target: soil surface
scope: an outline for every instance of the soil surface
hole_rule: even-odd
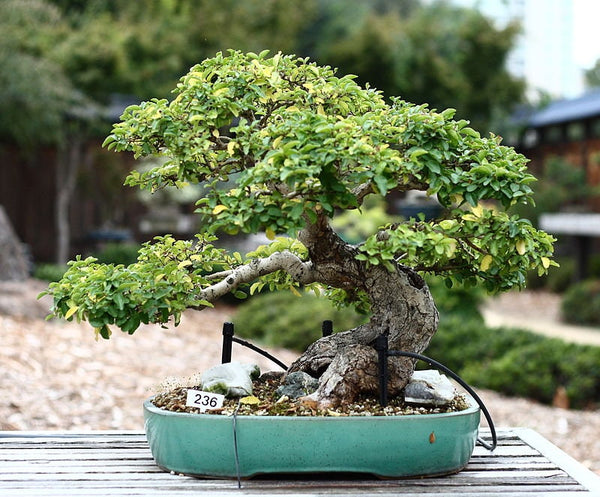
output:
[[[95,341],[92,328],[87,324],[44,319],[49,307],[48,299],[36,300],[37,294],[45,288],[45,284],[35,281],[20,282],[0,282],[0,331],[2,339],[0,350],[0,430],[114,430],[143,429],[142,401],[156,392],[159,384],[169,377],[187,377],[220,363],[222,324],[232,317],[232,308],[224,307],[198,312],[186,313],[178,327],[142,326],[132,337],[115,330],[111,340]],[[585,412],[546,406],[523,399],[509,398],[490,391],[478,390],[498,426],[522,426],[532,428],[600,475],[600,410]],[[501,301],[488,302],[486,309],[497,309],[497,313],[531,318],[534,311],[549,316],[556,312],[556,297],[551,295],[521,293],[504,295]],[[279,369],[268,360],[234,343],[233,357],[236,361],[257,363],[263,371]],[[288,365],[298,354],[286,350],[268,350]]]

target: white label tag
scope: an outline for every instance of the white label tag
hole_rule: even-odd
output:
[[[209,409],[217,409],[222,407],[224,402],[225,397],[224,395],[208,392],[198,390],[188,389],[187,392],[186,406],[198,408],[202,412],[203,412]]]

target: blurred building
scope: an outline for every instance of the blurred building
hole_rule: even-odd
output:
[[[561,158],[572,167],[583,170],[586,183],[589,187],[600,188],[600,88],[576,98],[554,101],[544,108],[532,114],[526,119],[517,148],[531,160],[530,168],[539,177],[543,174],[543,170],[549,160],[555,157]],[[576,279],[582,280],[589,276],[590,256],[600,250],[600,197],[595,195],[582,201],[576,209],[567,207],[556,213],[544,213],[540,216],[539,223],[541,228],[553,234],[568,237],[566,241],[577,260]]]
[[[144,211],[133,189],[123,186],[124,178],[132,168],[133,158],[131,154],[116,154],[100,147],[104,136],[93,135],[83,136],[79,152],[75,187],[69,202],[68,217],[70,236],[70,258],[77,254],[85,254],[106,242],[120,242],[137,235],[139,221]],[[57,261],[57,240],[59,235],[57,216],[58,197],[62,186],[59,164],[70,152],[71,140],[67,140],[66,147],[46,146],[25,152],[13,144],[0,141],[0,201],[18,237],[26,246],[32,260],[37,263]],[[123,101],[116,97],[102,114],[106,123],[115,122],[130,101]],[[84,116],[89,109],[78,109],[78,116]]]
[[[551,157],[556,156],[563,158],[574,167],[579,167],[585,170],[588,183],[592,185],[600,185],[600,89],[596,89],[576,98],[557,100],[530,115],[525,122],[524,129],[521,135],[520,142],[517,146],[532,162],[532,168],[540,174],[542,165]]]

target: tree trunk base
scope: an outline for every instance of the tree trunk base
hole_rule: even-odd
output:
[[[319,408],[334,407],[345,402],[354,402],[363,394],[379,395],[379,375],[378,354],[371,345],[351,344],[339,349],[319,379],[319,387],[314,393],[304,399],[310,402],[315,402]],[[390,395],[395,395],[401,392],[408,382],[414,368],[414,361],[407,358],[397,358],[393,357],[388,359],[388,370],[389,374],[388,391]],[[315,374],[315,367],[322,367],[326,356],[320,355],[312,362],[304,360],[299,362],[311,366],[302,370],[310,374]],[[301,364],[295,363],[289,370],[299,370]]]

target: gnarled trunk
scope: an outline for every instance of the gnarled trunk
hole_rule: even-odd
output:
[[[319,388],[312,397],[322,404],[335,404],[356,399],[361,393],[376,392],[378,387],[377,366],[377,355],[373,345],[376,337],[382,334],[387,336],[390,349],[420,353],[427,347],[438,326],[438,313],[429,289],[422,278],[410,268],[398,265],[391,271],[382,266],[369,266],[355,259],[356,248],[340,240],[334,232],[322,225],[320,229],[302,233],[303,241],[308,248],[318,276],[317,280],[340,288],[362,290],[368,294],[371,304],[372,316],[369,322],[357,328],[325,337],[312,344],[302,356],[290,367],[289,371],[303,371],[320,378]],[[414,360],[406,358],[391,357],[389,361],[390,376],[389,393],[399,392],[407,383],[414,368]]]

